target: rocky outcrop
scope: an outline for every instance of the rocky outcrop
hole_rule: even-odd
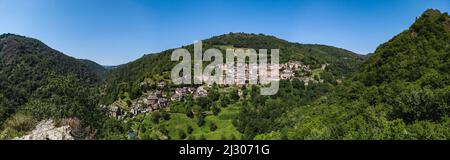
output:
[[[32,132],[31,134],[16,138],[13,140],[74,140],[73,136],[71,134],[71,127],[68,125],[63,126],[59,127],[56,127],[54,121],[52,120],[45,120],[40,122]]]

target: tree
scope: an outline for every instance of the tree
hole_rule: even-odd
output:
[[[179,130],[178,133],[179,139],[186,139],[187,135],[186,134],[183,130]]]
[[[211,103],[212,101],[209,100],[211,99],[204,97],[199,97],[197,100],[198,103],[202,110],[206,110]]]
[[[211,110],[215,116],[216,116],[220,113],[221,109],[215,105],[214,104],[211,108]]]
[[[213,87],[213,88],[209,90],[208,95],[208,99],[212,102],[218,101],[220,97],[220,95],[218,91],[218,88],[217,87]]]
[[[193,117],[194,119],[194,114],[191,110],[187,110],[186,115],[188,117],[192,119]]]
[[[325,71],[325,72],[322,73],[320,77],[326,82],[328,83],[335,84],[336,82],[336,81],[333,76],[330,72]]]
[[[152,115],[151,119],[153,123],[158,124],[161,117],[161,114],[158,112],[153,112]]]
[[[314,78],[313,76],[314,80],[319,81],[320,79],[318,75],[314,75]]]
[[[192,126],[188,126],[187,128],[187,132],[188,134],[192,134],[194,129],[193,130]]]
[[[139,97],[141,94],[141,88],[138,83],[133,83],[131,87],[130,96],[131,99],[135,99]]]
[[[170,114],[165,111],[162,111],[161,114],[162,119],[166,120],[166,121],[170,120]]]
[[[295,79],[292,81],[292,85],[294,89],[295,88],[298,90],[303,90],[301,89],[305,88],[304,82],[299,80],[300,79]]]
[[[207,140],[205,136],[205,135],[202,134],[199,138],[199,140]]]
[[[237,139],[235,135],[233,134],[232,135],[231,133],[230,140],[236,140]]]
[[[107,120],[105,120],[103,125],[101,129],[99,130],[100,132],[97,136],[102,139],[117,139],[117,140],[121,139],[123,140],[127,138],[126,136],[126,132],[129,130],[126,125],[125,126],[122,122],[112,118],[107,118]]]
[[[237,90],[233,90],[231,94],[231,96],[230,96],[232,101],[235,102],[239,101],[240,97],[239,95],[239,91]]]
[[[259,87],[255,86],[257,85],[252,85],[251,88],[251,98],[256,98],[259,94],[260,96],[260,91]]]
[[[187,140],[195,140],[195,136],[191,135],[190,134],[187,138]]]
[[[223,96],[223,97],[220,101],[221,107],[225,108],[230,104],[230,100],[229,96]]]
[[[201,127],[205,124],[205,120],[203,116],[202,115],[198,117],[197,124],[200,128]]]
[[[217,125],[213,122],[212,121],[209,125],[210,131],[216,131],[217,129]]]

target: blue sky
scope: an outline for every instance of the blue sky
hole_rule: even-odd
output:
[[[420,14],[428,8],[434,8],[446,12],[450,12],[450,0],[291,0],[143,0],[0,0],[0,33],[14,33],[39,39],[53,48],[74,57],[93,60],[103,65],[115,65],[129,62],[138,58],[145,54],[159,52],[166,49],[174,48],[213,36],[233,32],[262,33],[276,36],[290,41],[304,43],[325,44],[347,49],[362,54],[373,52],[379,44],[387,41],[395,35],[408,28]]]

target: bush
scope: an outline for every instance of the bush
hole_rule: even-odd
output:
[[[187,132],[188,134],[192,134],[193,130],[192,126],[188,126],[187,128]]]
[[[206,139],[205,135],[202,134],[199,138],[198,140],[206,140]]]
[[[163,119],[167,121],[170,120],[170,114],[164,111],[164,112],[161,113],[162,120]]]
[[[183,130],[179,130],[178,136],[179,134],[179,139],[186,139],[187,135],[186,134]]]
[[[151,118],[153,123],[158,124],[161,117],[161,114],[159,112],[155,112],[153,113]]]
[[[4,128],[11,128],[19,132],[23,132],[30,131],[34,128],[37,123],[31,116],[19,113],[17,114],[16,114],[7,120],[4,124]]]
[[[210,131],[216,131],[218,127],[217,126],[215,123],[211,122],[209,125]]]
[[[190,110],[189,109],[186,113],[186,116],[192,119],[193,117],[194,119],[194,113]]]
[[[200,127],[204,126],[205,122],[204,117],[203,116],[199,116],[198,118],[197,125]]]
[[[190,134],[187,138],[187,140],[195,140],[195,136],[191,135]]]
[[[221,111],[222,110],[218,107],[214,105],[211,109],[214,115],[217,116]]]
[[[0,139],[10,139],[12,138],[21,136],[27,132],[33,130],[37,122],[31,117],[31,116],[19,113],[14,115],[10,118],[6,120],[3,126],[3,130],[1,134],[0,132]]]

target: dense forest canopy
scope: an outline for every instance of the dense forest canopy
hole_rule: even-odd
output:
[[[290,137],[297,139],[449,139],[450,133],[450,78],[448,69],[450,60],[450,19],[449,14],[430,9],[425,12],[409,29],[396,36],[388,42],[381,45],[369,58],[363,65],[360,71],[356,72],[351,79],[338,86],[330,93],[310,105],[294,109],[294,112],[287,114],[297,118],[289,119],[297,125],[287,127],[284,131],[290,133]]]

